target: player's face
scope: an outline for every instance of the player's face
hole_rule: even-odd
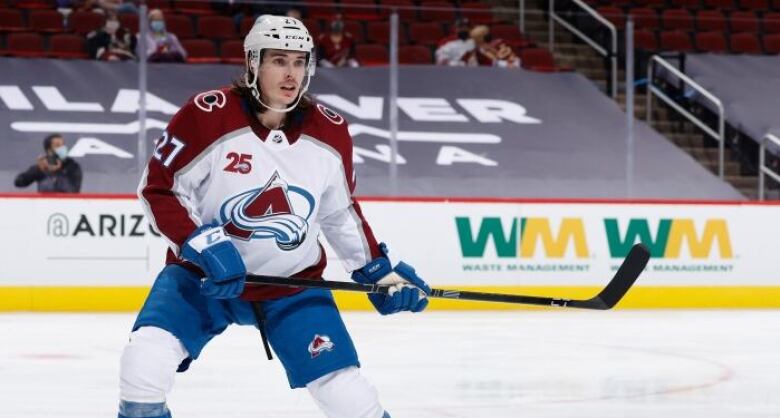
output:
[[[284,107],[294,102],[298,95],[306,70],[306,54],[302,52],[271,49],[265,52],[262,63],[259,69],[261,91],[265,102],[274,107]]]

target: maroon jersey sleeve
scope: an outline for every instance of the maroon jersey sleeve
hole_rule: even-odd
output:
[[[167,239],[172,250],[177,254],[180,248],[187,238],[201,223],[195,214],[190,199],[190,189],[178,181],[178,175],[204,151],[208,141],[200,127],[203,112],[201,107],[195,105],[194,100],[202,100],[199,94],[195,99],[191,99],[174,115],[162,136],[156,141],[154,151],[139,185],[138,194],[148,217],[153,226]]]
[[[382,255],[379,249],[378,242],[370,226],[362,212],[360,205],[355,196],[355,191],[357,184],[357,176],[353,164],[353,141],[345,122],[344,128],[346,140],[345,150],[342,154],[342,159],[344,166],[344,171],[352,200],[352,209],[361,221],[363,232],[365,236],[371,252],[371,259],[376,258]]]
[[[336,183],[345,184],[347,190],[344,191],[348,204],[343,210],[350,221],[358,225],[360,238],[366,247],[368,261],[382,255],[372,229],[366,219],[358,202],[355,197],[355,192],[357,181],[353,163],[353,141],[349,132],[346,120],[342,116],[317,103],[314,117],[318,119],[316,135],[322,139],[339,154],[342,164],[342,169],[339,174],[344,179],[336,179]],[[351,234],[340,234],[338,236],[351,237]],[[328,236],[329,241],[332,241],[332,237]]]

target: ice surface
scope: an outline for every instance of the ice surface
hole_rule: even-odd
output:
[[[378,387],[383,404],[394,418],[550,417],[639,418],[689,418],[780,417],[780,311],[629,311],[591,312],[558,310],[552,311],[482,312],[434,312],[383,317],[372,313],[344,313],[361,357],[364,372]],[[128,314],[0,314],[0,418],[102,418],[116,416],[118,360],[135,315]],[[280,363],[266,361],[258,332],[250,327],[232,327],[211,343],[187,373],[180,375],[168,402],[176,418],[322,417],[306,390],[290,390]]]

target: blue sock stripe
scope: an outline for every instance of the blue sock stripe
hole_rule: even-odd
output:
[[[165,403],[144,403],[121,400],[120,402],[118,418],[171,418],[171,414],[167,408]]]

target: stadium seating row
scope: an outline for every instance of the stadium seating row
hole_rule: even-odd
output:
[[[0,32],[74,33],[84,35],[103,26],[105,17],[100,14],[89,12],[74,12],[65,20],[62,14],[54,10],[31,10],[26,19],[21,11],[16,9],[0,9]],[[225,16],[203,16],[197,17],[181,14],[166,14],[166,28],[181,39],[198,38],[207,38],[215,40],[238,39],[244,36],[249,30],[254,22],[253,17],[246,17],[237,25],[235,19]],[[402,25],[400,40],[401,44],[416,43],[434,45],[447,34],[449,23],[435,22],[413,22]],[[371,21],[367,22],[347,20],[344,28],[352,34],[357,43],[389,43],[390,27],[388,21]],[[498,23],[492,27],[493,37],[502,38],[513,46],[524,46],[527,42],[515,25]],[[304,19],[314,38],[323,31],[323,27],[327,27],[328,20]],[[123,25],[134,32],[138,31],[138,16],[125,14],[120,16]]]
[[[19,57],[49,57],[66,59],[79,58],[87,58],[85,50],[85,41],[82,36],[71,34],[56,34],[46,37],[37,33],[11,33],[6,36],[5,49],[0,49],[0,55]],[[181,42],[189,54],[188,63],[216,63],[243,64],[243,48],[241,40],[228,40],[217,42],[207,39],[186,39]],[[526,48],[519,51],[524,68],[540,71],[554,71],[558,70],[548,50],[535,48]],[[356,56],[361,65],[386,65],[389,61],[388,49],[385,45],[375,44],[358,44],[356,48]],[[401,45],[399,49],[399,63],[404,64],[433,64],[433,48],[421,45]]]
[[[443,0],[436,0],[432,1],[422,0],[418,3],[412,0],[380,0],[376,2],[372,0],[343,0],[310,5],[306,8],[308,17],[314,18],[329,19],[339,12],[346,19],[367,21],[378,20],[386,20],[393,8],[398,11],[401,19],[408,21],[414,20],[448,22],[459,16],[466,17],[477,23],[488,23],[493,21],[492,8],[488,5],[474,0],[461,3]],[[185,1],[151,0],[145,2],[149,8],[159,8],[166,12],[174,12],[184,14],[201,16],[210,15],[217,15],[222,12],[208,2],[200,1]],[[0,0],[0,9],[6,8],[34,10],[39,9],[51,9],[55,8],[55,2],[44,0]]]
[[[637,28],[654,30],[659,29],[693,31],[729,31],[733,33],[747,32],[756,33],[780,33],[780,12],[767,12],[760,17],[752,11],[735,11],[728,13],[724,13],[719,10],[701,10],[693,14],[686,9],[669,9],[659,12],[653,9],[645,7],[629,9],[626,13],[622,8],[611,6],[603,6],[595,9],[603,16],[620,29],[624,28],[627,16],[630,15]]]
[[[641,7],[647,7],[659,9],[676,8],[683,8],[691,10],[710,9],[717,9],[727,11],[735,10],[760,11],[780,11],[780,0],[584,0],[589,4],[593,6]]]
[[[675,30],[671,31],[663,31],[659,33],[647,30],[637,30],[635,34],[635,45],[639,48],[648,51],[710,52],[715,53],[780,54],[780,33],[760,37],[751,33],[736,33],[728,36],[722,32],[715,31],[707,32],[697,32],[692,36],[687,32]]]

